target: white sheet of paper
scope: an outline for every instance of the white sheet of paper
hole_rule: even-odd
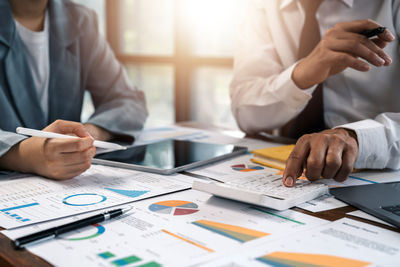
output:
[[[347,204],[339,200],[328,194],[320,197],[316,199],[309,201],[297,206],[297,207],[313,212],[317,212],[334,209],[343,207],[347,206]]]
[[[64,181],[56,181],[37,176],[33,176],[0,183],[0,225],[7,229],[44,221],[70,216],[132,202],[140,199],[190,188],[191,186],[191,178],[187,182],[183,182],[184,179],[173,179],[182,175],[178,175],[165,176],[154,174],[108,167],[97,165],[93,165],[90,169],[81,175],[72,179]]]
[[[258,175],[262,176],[266,174],[276,174],[281,172],[278,170],[274,169],[251,162],[250,160],[253,156],[250,154],[247,154],[240,156],[220,162],[202,167],[191,170],[188,172],[208,177],[223,182],[227,182],[235,179]]]
[[[132,215],[95,226],[80,230],[52,241],[40,243],[27,248],[50,263],[59,266],[101,266],[116,265],[114,261],[121,260],[130,256],[138,258],[137,264],[142,264],[153,261],[168,266],[186,266],[190,263],[218,252],[226,252],[238,248],[242,248],[293,234],[300,231],[311,229],[330,222],[290,210],[282,212],[273,211],[214,197],[208,194],[192,190],[188,190],[133,203],[134,210]],[[2,232],[14,239],[33,230],[31,226],[25,228]],[[104,256],[106,252],[111,255],[108,259]],[[43,224],[35,227],[46,227]]]
[[[359,217],[365,219],[366,219],[380,223],[384,224],[389,226],[396,227],[391,224],[384,221],[378,218],[360,210],[355,210],[357,211],[350,212],[346,214],[354,216],[357,217]]]
[[[395,232],[346,218],[339,220],[308,231],[304,231],[293,235],[288,238],[267,243],[244,250],[238,250],[233,253],[227,255],[223,255],[220,259],[212,261],[201,266],[225,267],[230,266],[240,267],[251,266],[259,267],[268,266],[283,266],[284,263],[292,266],[314,265],[312,266],[398,266],[400,261],[400,234]]]

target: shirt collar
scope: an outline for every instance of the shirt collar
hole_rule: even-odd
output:
[[[280,8],[281,10],[285,8],[296,1],[297,0],[282,0],[281,5],[280,3]],[[354,0],[339,0],[341,1],[350,8],[352,8]]]

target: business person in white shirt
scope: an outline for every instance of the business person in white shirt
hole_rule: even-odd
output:
[[[318,1],[280,0],[253,0],[250,4],[241,30],[235,59],[234,76],[231,85],[232,110],[240,128],[246,132],[251,133],[279,128],[293,124],[293,119],[301,123],[319,113],[323,114],[324,131],[303,135],[298,141],[287,163],[282,182],[287,186],[293,186],[305,167],[307,179],[332,178],[338,181],[345,180],[353,168],[396,169],[400,167],[400,91],[398,87],[400,83],[399,44],[394,35],[398,36],[400,31],[400,1],[374,1],[346,0]],[[386,30],[374,38],[369,39],[360,33],[385,25]],[[307,117],[303,113],[319,95],[323,104],[320,112],[310,109]]]

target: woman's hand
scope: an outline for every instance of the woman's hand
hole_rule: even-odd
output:
[[[60,180],[72,178],[86,171],[91,165],[91,161],[97,150],[93,145],[94,140],[86,131],[82,123],[58,120],[42,130],[63,134],[72,135],[80,137],[68,139],[31,137],[19,143],[9,150],[4,156],[0,158],[0,166],[7,169],[23,172],[34,173],[50,178]]]

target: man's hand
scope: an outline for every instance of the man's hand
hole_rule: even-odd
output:
[[[34,173],[50,178],[60,180],[72,178],[86,171],[91,165],[91,161],[96,152],[93,142],[93,138],[87,133],[82,124],[75,122],[58,120],[42,130],[46,131],[77,136],[81,138],[64,139],[56,138],[51,139],[35,137],[28,138],[11,148],[4,156],[0,158],[0,166],[7,169],[23,172]]]
[[[305,168],[305,175],[310,182],[321,178],[332,179],[341,182],[345,180],[352,170],[358,156],[358,147],[357,138],[354,132],[346,129],[339,128],[324,131],[317,133],[305,135],[300,138],[296,144],[286,163],[286,166],[283,177],[283,182],[285,186],[291,187],[295,185],[296,179],[302,175]]]
[[[369,39],[360,33],[366,30],[370,30],[382,26],[371,20],[356,20],[358,21],[342,22],[337,24],[332,28],[327,31],[325,35],[311,53],[297,64],[292,73],[292,79],[299,88],[305,89],[317,84],[321,83],[330,76],[341,72],[349,67],[364,72],[368,71],[371,67],[365,61],[377,67],[388,66],[392,63],[392,59],[382,50],[388,43],[394,40],[394,36],[386,29],[384,32],[373,39]]]

